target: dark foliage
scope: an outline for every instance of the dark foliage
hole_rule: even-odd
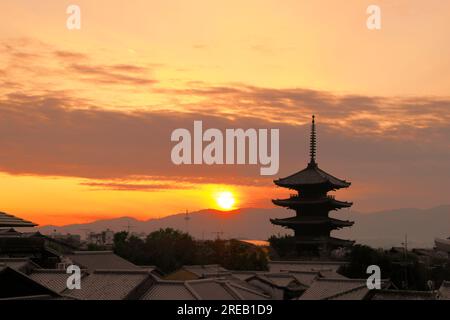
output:
[[[134,236],[130,236],[125,232],[116,233],[114,239],[114,250],[116,254],[138,265],[155,265],[164,272],[167,273],[177,270],[183,265],[202,264],[219,264],[228,269],[239,270],[267,270],[267,254],[263,249],[235,240],[196,241],[188,234],[173,229],[167,228],[150,233],[144,240]]]

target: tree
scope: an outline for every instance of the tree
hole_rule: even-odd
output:
[[[287,235],[283,236],[271,236],[268,240],[270,244],[271,247],[273,248],[280,258],[287,258],[296,257],[297,255],[295,241],[295,237]]]
[[[192,264],[195,260],[195,252],[196,246],[194,241],[190,235],[170,228],[166,228],[150,233],[145,240],[145,251],[148,262],[155,265],[165,272],[171,272],[178,269],[185,264]]]

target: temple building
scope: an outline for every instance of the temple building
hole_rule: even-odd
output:
[[[351,183],[337,178],[319,168],[316,159],[316,141],[315,120],[313,115],[312,120],[310,143],[310,161],[306,168],[285,178],[273,181],[278,186],[296,191],[288,199],[276,199],[272,201],[275,205],[285,207],[296,211],[296,216],[283,219],[271,219],[272,223],[286,228],[293,229],[298,256],[329,256],[330,252],[336,248],[345,247],[353,245],[354,241],[345,240],[334,238],[330,236],[331,231],[340,228],[352,226],[355,223],[351,221],[344,221],[329,217],[329,211],[350,207],[353,203],[336,200],[334,196],[328,194],[328,192],[349,187]]]

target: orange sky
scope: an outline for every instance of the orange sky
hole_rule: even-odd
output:
[[[231,168],[175,167],[170,162],[170,128],[191,127],[193,120],[203,120],[208,127],[258,127],[281,128],[281,176],[303,168],[307,161],[308,122],[312,113],[318,116],[319,144],[319,164],[332,173],[353,182],[352,187],[339,195],[355,202],[355,209],[364,211],[413,206],[422,207],[448,203],[450,144],[450,18],[450,1],[375,1],[382,8],[382,30],[370,32],[366,27],[366,7],[374,1],[354,0],[339,2],[330,0],[302,1],[218,1],[79,0],[83,27],[78,31],[67,31],[65,10],[71,2],[55,0],[5,0],[0,3],[0,146],[1,210],[44,224],[82,222],[100,218],[129,215],[142,219],[217,206],[213,195],[228,189],[236,194],[238,206],[271,207],[270,198],[287,194],[273,186],[271,177],[262,178],[255,167]]]

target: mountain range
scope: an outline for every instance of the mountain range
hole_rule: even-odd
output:
[[[64,234],[68,233],[84,235],[88,232],[99,232],[108,229],[115,231],[129,230],[136,233],[149,233],[158,229],[168,227],[186,231],[197,239],[234,238],[256,240],[265,240],[273,234],[288,234],[292,231],[270,224],[270,218],[280,218],[292,216],[292,212],[282,208],[265,209],[251,208],[246,208],[227,212],[208,209],[190,213],[187,220],[185,214],[175,214],[161,218],[142,221],[129,217],[101,220],[83,224],[74,224],[62,226],[44,226],[33,229],[45,234],[50,234],[55,232]],[[356,240],[357,243],[366,244],[376,247],[383,247],[400,246],[407,236],[409,247],[432,247],[436,237],[445,238],[450,237],[450,204],[427,209],[400,209],[368,213],[360,213],[348,210],[343,210],[329,214],[330,216],[341,219],[355,221],[354,226],[333,232],[333,236],[348,239]]]

